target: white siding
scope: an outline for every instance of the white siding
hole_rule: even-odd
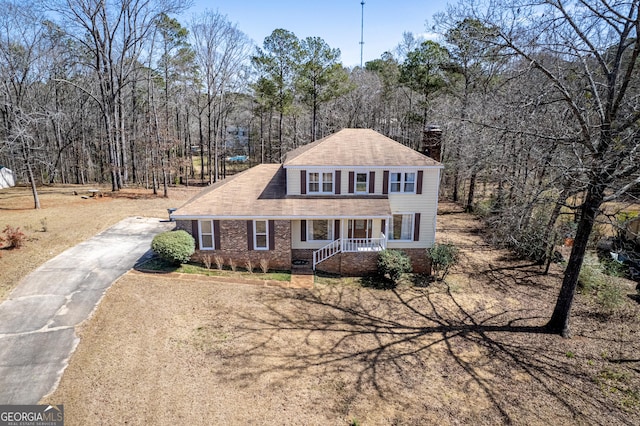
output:
[[[376,173],[375,178],[375,195],[382,195],[383,193],[383,186],[384,170],[380,169],[375,170]]]
[[[440,169],[419,169],[413,168],[401,169],[396,168],[392,170],[417,172],[419,170],[423,170],[422,194],[389,193],[388,198],[392,214],[407,213],[421,213],[420,222],[419,241],[413,242],[388,242],[388,248],[428,248],[433,245],[435,238],[435,228],[437,209]],[[317,249],[322,247],[327,243],[317,242],[300,242],[300,221],[292,221],[292,249]],[[300,195],[300,169],[293,169],[287,168],[287,194],[292,195]],[[348,196],[349,182],[349,172],[361,171],[364,169],[347,169],[341,169],[341,196]],[[375,195],[383,195],[383,169],[376,169],[367,169],[367,171],[375,171]],[[378,218],[373,221],[373,237],[379,237],[381,230],[381,222]],[[347,222],[343,219],[341,236],[347,236]]]
[[[287,195],[301,195],[300,188],[301,183],[300,178],[300,169],[294,169],[286,168],[287,178],[286,176],[287,186]]]
[[[425,169],[423,176],[422,194],[404,194],[390,193],[389,196],[390,207],[393,214],[404,213],[421,213],[419,236],[419,241],[415,242],[389,242],[388,248],[428,248],[433,245],[435,237],[435,219],[437,212],[437,206],[439,178],[439,169]]]
[[[340,193],[342,195],[350,195],[348,194],[349,186],[349,170],[345,169],[340,169],[341,171]]]

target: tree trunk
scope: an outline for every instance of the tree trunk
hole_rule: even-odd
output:
[[[201,111],[198,115],[199,142],[200,154],[200,179],[202,183],[204,180],[204,138],[202,126],[202,113]]]
[[[474,196],[475,190],[475,186],[477,177],[477,173],[473,172],[471,176],[469,186],[469,190],[466,207],[465,206],[465,211],[468,213],[472,213],[474,208],[473,207]]]
[[[30,183],[33,196],[34,200],[34,209],[41,209],[39,198],[31,164],[29,156],[29,149],[23,145],[22,149],[23,151],[23,157],[25,161],[25,164],[27,168],[28,178]]]
[[[599,208],[603,201],[604,195],[604,185],[600,183],[600,179],[596,176],[592,180],[587,191],[584,203],[581,210],[582,213],[579,221],[573,246],[567,266],[559,295],[551,318],[545,327],[551,332],[560,334],[564,337],[570,337],[570,329],[569,324],[570,314],[578,281],[580,269],[583,262],[589,239]]]

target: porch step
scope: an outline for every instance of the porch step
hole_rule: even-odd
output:
[[[292,275],[313,275],[314,273],[313,269],[312,269],[311,265],[307,265],[304,267],[300,267],[292,268],[292,272],[291,270]]]
[[[294,259],[292,262],[292,272],[294,271],[298,271],[307,269],[312,270],[313,259]]]

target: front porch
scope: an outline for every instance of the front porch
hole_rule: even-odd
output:
[[[379,238],[340,238],[335,240],[323,247],[313,252],[313,270],[315,270],[317,265],[322,262],[338,253],[351,253],[374,252],[378,252],[386,249],[387,243],[387,239],[384,233],[381,233]]]
[[[318,219],[306,219],[298,221],[292,221],[292,269],[307,269],[311,272],[317,270],[318,265],[322,264],[321,270],[328,272],[342,271],[348,268],[349,274],[366,275],[375,272],[378,253],[387,248],[388,236],[389,216],[384,217],[352,218]],[[354,262],[347,267],[346,262]]]

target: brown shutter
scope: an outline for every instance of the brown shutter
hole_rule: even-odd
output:
[[[268,246],[269,250],[275,250],[275,221],[273,220],[269,220],[268,223],[268,234],[269,232],[268,239],[269,237]]]
[[[336,170],[335,173],[334,192],[334,193],[338,195],[341,194],[341,172],[340,170]]]
[[[334,221],[334,240],[336,240],[340,238],[340,225],[341,221],[339,219]]]
[[[198,250],[199,248],[199,225],[197,220],[192,220],[192,235],[195,241],[195,249]]]
[[[301,170],[300,173],[300,192],[302,195],[306,194],[307,187],[306,176],[307,178],[306,170]]]
[[[413,240],[415,241],[419,241],[419,234],[420,220],[421,214],[419,213],[415,213],[414,218],[414,233]]]
[[[218,220],[214,220],[213,223],[214,241],[215,249],[218,250],[221,248],[220,245],[220,221]]]
[[[349,172],[348,191],[351,195],[352,194],[354,193],[355,181],[355,173],[352,171]]]
[[[390,171],[386,170],[384,171],[383,172],[383,184],[382,193],[384,194],[388,194],[389,180],[389,172]]]
[[[375,192],[375,171],[370,171],[369,174],[369,192],[370,194],[374,194]]]
[[[248,220],[246,221],[247,227],[247,242],[249,252],[254,250],[253,243],[253,222],[252,220]]]
[[[307,228],[306,221],[307,220],[301,220],[301,241],[303,242],[307,241],[306,228]]]
[[[386,223],[386,221],[387,220],[383,219],[381,221],[381,233],[385,233]],[[385,234],[385,236],[388,240],[388,235]]]
[[[421,170],[420,169],[417,173],[417,182],[416,193],[418,194],[422,194],[423,178],[423,171]]]

